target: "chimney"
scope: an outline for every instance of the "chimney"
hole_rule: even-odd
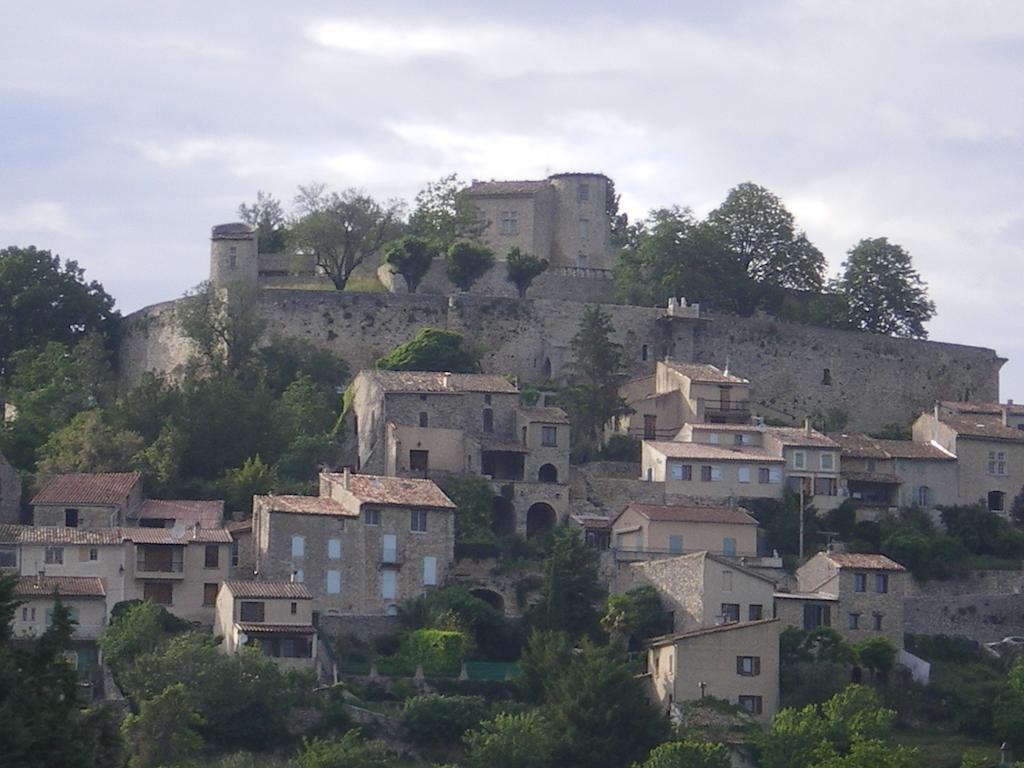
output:
[[[444,389],[449,389],[450,385],[451,372],[444,372],[442,375],[442,384]]]
[[[1001,419],[1003,426],[1008,426],[1008,421],[1009,409],[1008,404],[1000,407],[1001,415]]]
[[[805,417],[804,424],[804,430],[805,436],[810,437],[812,434],[812,426],[810,417]]]
[[[296,583],[296,577],[297,573],[293,570],[291,573],[289,581],[292,583]]]
[[[934,417],[937,422],[940,418],[940,413],[939,415],[940,406],[938,401],[936,401],[934,405]]]
[[[350,469],[347,465],[343,469],[342,478],[343,482],[342,483],[344,489],[349,491],[350,483],[350,478],[351,474]]]
[[[45,577],[45,570],[40,569],[37,573],[36,580],[36,587],[41,590],[43,580]]]

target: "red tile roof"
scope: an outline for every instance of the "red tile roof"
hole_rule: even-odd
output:
[[[280,513],[313,515],[358,517],[357,513],[348,509],[341,503],[329,497],[294,495],[270,495],[255,498],[266,501],[269,506],[269,511]]]
[[[692,381],[702,383],[727,384],[750,384],[749,380],[725,372],[713,365],[709,364],[686,363],[671,361],[665,361],[665,365],[670,369],[687,377]]]
[[[646,445],[670,458],[676,458],[713,461],[740,461],[754,463],[771,463],[780,464],[785,462],[782,457],[767,452],[764,448],[755,446],[725,446],[710,444],[676,441],[644,441]]]
[[[741,507],[701,506],[676,506],[641,504],[629,504],[624,513],[632,511],[652,521],[663,522],[720,523],[730,524],[751,525],[756,526],[760,523]]]
[[[519,389],[505,377],[491,374],[480,374],[404,371],[372,370],[363,372],[378,383],[385,392],[454,394],[468,392],[518,394]]]
[[[432,480],[371,475],[350,474],[346,490],[364,504],[406,507],[422,507],[440,509],[454,509],[455,505]],[[339,473],[324,473],[320,477],[345,488],[344,475]]]
[[[798,427],[766,427],[764,434],[772,437],[784,446],[803,447],[815,447],[839,449],[840,445],[822,433],[812,430],[808,435],[806,429]]]
[[[230,580],[223,583],[236,598],[253,599],[312,599],[312,595],[306,585],[297,582],[285,581]]]
[[[118,545],[125,541],[143,544],[232,543],[230,533],[222,528],[197,530],[191,527],[180,527],[171,529],[157,528],[127,527],[89,530],[85,529],[53,526],[0,525],[0,543],[95,546],[100,545]]]
[[[773,618],[755,621],[739,622],[732,622],[654,638],[648,641],[648,646],[655,647],[673,644],[677,641],[700,636],[722,632],[741,630],[768,625],[780,621],[780,619]]]
[[[117,505],[125,502],[134,485],[141,482],[141,474],[137,472],[125,473],[75,473],[55,475],[33,499],[30,504],[78,504]]]
[[[53,595],[55,591],[62,597],[91,597],[104,598],[106,594],[102,580],[98,577],[50,576],[37,577],[33,576],[27,576],[19,579],[14,590],[14,596],[20,598],[44,597]]]
[[[1004,425],[1000,417],[993,417],[981,415],[969,416],[943,416],[940,421],[955,430],[959,437],[986,439],[1017,442],[1024,442],[1024,430]]]
[[[547,180],[516,180],[498,181],[492,180],[490,181],[475,181],[467,188],[466,193],[472,195],[531,195],[550,186],[551,182]]]
[[[877,554],[842,553],[827,553],[825,556],[838,567],[843,568],[878,570],[905,571],[905,567],[883,555]]]
[[[528,422],[535,422],[553,424],[569,424],[567,414],[561,408],[553,407],[520,407],[518,410],[519,414]]]
[[[149,499],[144,502],[140,514],[140,518],[172,519],[186,524],[199,523],[200,527],[209,528],[222,526],[224,513],[224,500],[167,500]]]
[[[138,544],[148,544],[231,543],[233,540],[229,531],[224,528],[206,528],[177,525],[173,528],[126,527],[118,529],[125,540]]]
[[[953,401],[942,401],[941,405],[947,409],[961,414],[1001,416],[1004,407],[1009,414],[1018,415],[1024,415],[1024,405],[1012,403],[1003,404],[999,403],[972,403]]]
[[[870,459],[911,459],[953,461],[957,458],[934,444],[907,440],[883,440],[861,434],[849,435],[833,435],[834,440],[840,445],[843,456]]]
[[[311,624],[281,624],[246,622],[237,622],[236,624],[240,630],[248,634],[275,634],[292,635],[297,634],[310,635],[315,634],[316,630]]]

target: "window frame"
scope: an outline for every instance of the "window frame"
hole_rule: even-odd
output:
[[[428,510],[424,509],[414,509],[410,511],[410,527],[409,529],[411,533],[424,533],[428,532]]]
[[[557,426],[549,425],[541,425],[541,447],[557,447],[558,430]]]

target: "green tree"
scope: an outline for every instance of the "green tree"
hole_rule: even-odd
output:
[[[897,648],[888,640],[883,637],[872,637],[853,644],[852,649],[859,662],[874,673],[884,676],[894,667],[898,652]]]
[[[669,630],[666,621],[666,616],[657,591],[654,587],[648,585],[635,588],[621,594],[610,596],[606,603],[605,611],[601,619],[602,628],[611,635],[627,643],[631,640],[641,640]]]
[[[464,740],[467,748],[466,768],[554,768],[553,754],[556,737],[541,712],[535,711],[511,714],[499,714],[493,719],[480,723],[479,728],[466,733]]]
[[[201,363],[215,371],[237,371],[249,358],[267,323],[260,315],[258,288],[238,283],[227,288],[218,288],[207,280],[191,290],[175,308],[175,321],[182,334],[194,344]]]
[[[398,768],[399,762],[387,754],[380,745],[365,742],[356,730],[350,730],[340,740],[330,741],[317,739],[305,740],[299,753],[292,762],[293,768]]]
[[[10,357],[17,350],[38,349],[50,342],[65,344],[69,349],[91,334],[98,334],[109,347],[119,317],[114,308],[114,300],[97,281],[85,281],[84,272],[75,261],[61,259],[47,250],[40,250],[33,246],[23,248],[11,246],[0,250],[0,380],[8,378]]]
[[[569,414],[574,449],[579,456],[589,455],[600,446],[605,425],[612,419],[632,412],[619,392],[619,388],[627,379],[622,370],[622,346],[612,341],[613,328],[610,317],[595,305],[588,305],[584,311],[579,330],[571,341],[572,357],[568,385],[560,394],[559,401]]]
[[[277,474],[273,467],[263,462],[258,454],[255,456],[247,458],[240,468],[227,470],[225,474],[225,485],[228,492],[228,502],[231,509],[251,511],[253,495],[264,495],[274,489],[277,483]]]
[[[258,248],[260,253],[278,253],[283,251],[285,247],[285,215],[281,202],[272,195],[259,189],[255,203],[251,204],[241,203],[238,208],[238,214],[243,222],[256,229],[258,240]]]
[[[409,228],[414,234],[435,242],[442,251],[446,251],[458,240],[477,241],[489,223],[480,210],[465,193],[466,187],[454,173],[430,183],[416,195],[414,209],[409,220]]]
[[[534,629],[530,634],[519,662],[519,674],[515,682],[520,695],[525,701],[539,704],[549,697],[553,685],[566,670],[572,657],[572,646],[568,634],[561,631]]]
[[[122,668],[144,653],[152,652],[158,644],[178,627],[167,619],[172,617],[164,608],[149,601],[138,601],[133,603],[118,603],[115,607],[111,623],[105,628],[98,641],[107,664],[116,669]]]
[[[824,255],[809,241],[804,233],[796,231],[794,218],[778,197],[762,186],[747,182],[731,189],[724,202],[708,216],[708,222],[726,238],[732,251],[738,256],[750,277],[758,283],[804,291],[820,292],[823,288],[825,263]]]
[[[456,504],[455,521],[455,537],[457,543],[472,541],[488,541],[492,539],[491,522],[494,490],[486,479],[478,475],[457,475],[448,480],[444,487],[445,494]]]
[[[469,291],[474,283],[493,267],[494,261],[494,253],[486,246],[463,240],[453,243],[445,254],[445,264],[446,274],[451,283],[463,291]]]
[[[184,685],[179,683],[168,687],[151,699],[141,703],[139,714],[128,714],[122,726],[122,732],[130,755],[129,768],[157,768],[179,762],[195,756],[203,748],[203,739],[194,729],[204,723],[193,709]]]
[[[483,697],[471,696],[443,696],[435,694],[424,694],[406,700],[401,716],[401,725],[411,743],[423,747],[438,747],[460,743],[464,734],[471,729],[478,727],[482,721],[489,717],[490,709]]]
[[[398,346],[386,355],[376,361],[375,367],[382,370],[429,371],[441,371],[457,373],[474,373],[479,371],[479,354],[470,348],[461,334],[440,329],[423,327],[419,330],[411,340]]]
[[[549,264],[547,260],[523,252],[517,247],[510,250],[506,258],[507,279],[515,285],[520,298],[524,298],[533,280],[539,276],[548,269]]]
[[[314,346],[308,341],[292,337],[273,336],[267,344],[259,348],[255,354],[254,367],[259,377],[274,394],[281,394],[292,382],[305,375],[316,384],[336,391],[350,378],[350,371],[345,361],[331,352]]]
[[[438,254],[438,246],[433,242],[422,237],[412,236],[405,236],[389,245],[384,252],[384,262],[391,266],[393,272],[401,275],[405,280],[409,293],[415,293],[419,285],[428,272],[434,260]]]
[[[136,467],[136,457],[145,446],[145,440],[140,434],[126,430],[119,430],[106,423],[100,410],[94,409],[77,413],[66,426],[50,434],[45,443],[40,447],[37,469],[37,480],[60,473],[77,472],[95,473],[102,472],[119,472]]]
[[[315,263],[332,282],[337,290],[343,290],[354,270],[368,259],[373,259],[384,245],[399,235],[402,227],[402,203],[392,199],[382,203],[356,189],[347,189],[340,193],[327,191],[325,185],[314,183],[300,188],[295,201],[298,215],[291,223],[289,230],[289,243],[299,253],[313,258]]]
[[[730,768],[731,764],[728,749],[723,745],[704,742],[690,741],[679,741],[666,743],[655,747],[644,762],[634,768]]]
[[[890,243],[884,238],[863,239],[849,251],[843,266],[844,271],[838,283],[838,289],[846,299],[850,319],[855,326],[869,332],[914,338],[928,338],[923,324],[935,316],[935,305],[928,297],[926,284],[912,265],[911,256],[900,245]]]
[[[546,629],[564,631],[574,637],[592,633],[597,629],[598,619],[595,605],[601,596],[597,569],[598,557],[597,551],[586,545],[578,532],[562,525],[553,532],[544,562],[544,582],[541,589],[541,599],[531,610],[530,616],[536,626]]]

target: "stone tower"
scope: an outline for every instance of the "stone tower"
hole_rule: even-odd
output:
[[[221,287],[234,283],[256,286],[259,276],[257,235],[255,230],[246,224],[237,222],[213,226],[211,236],[210,280],[213,285]]]
[[[614,252],[610,244],[610,223],[607,211],[607,200],[609,192],[609,179],[602,174],[582,173],[561,173],[548,178],[554,189],[554,230],[552,263],[599,269],[611,269],[614,265]]]

